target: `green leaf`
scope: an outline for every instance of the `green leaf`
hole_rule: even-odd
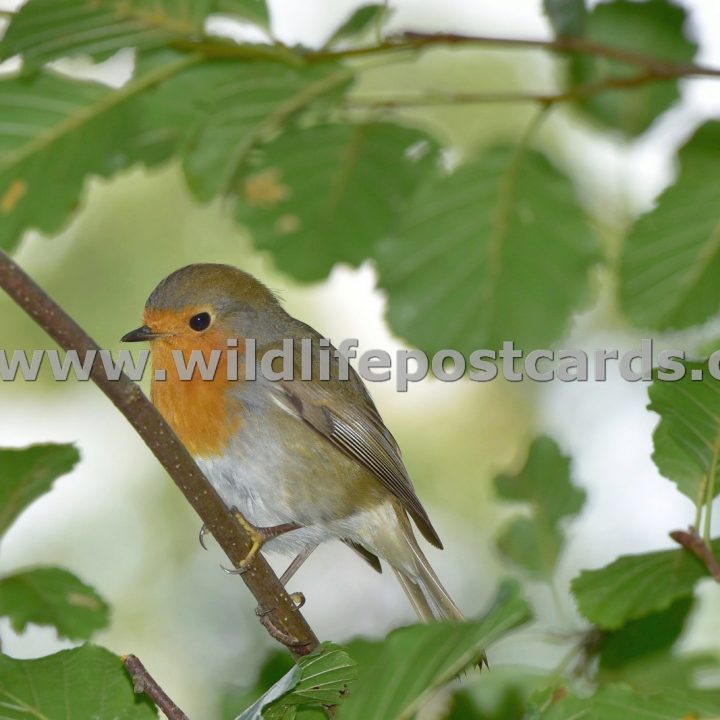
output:
[[[711,693],[717,698],[717,679],[718,659],[716,655],[706,654],[680,655],[660,652],[656,654],[642,657],[633,662],[617,667],[601,666],[596,679],[600,685],[621,682],[627,684],[639,693],[650,694],[669,690],[689,697],[694,695],[704,697]]]
[[[105,59],[125,47],[145,48],[163,46],[180,39],[191,39],[201,34],[206,16],[214,7],[212,0],[194,0],[188,3],[175,0],[29,0],[14,14],[0,45],[0,60],[19,54],[23,55],[24,68],[33,68],[60,57],[79,55],[86,55],[97,60]]]
[[[716,282],[720,269],[720,121],[705,123],[679,151],[680,172],[676,181],[660,195],[654,208],[637,220],[625,238],[620,265],[620,298],[624,311],[637,326],[659,329],[682,328],[703,322],[716,314],[720,305],[720,285]]]
[[[342,701],[357,674],[355,663],[345,651],[331,643],[324,643],[317,652],[298,660],[297,664],[250,707],[237,718],[237,720],[292,720],[298,708],[320,708],[327,705],[337,705]]]
[[[587,698],[580,698],[568,693],[556,692],[553,701],[544,711],[530,717],[545,720],[687,720],[700,720],[716,718],[720,710],[720,697],[715,693],[698,693],[689,696],[680,692],[666,691],[653,694],[638,694],[625,684],[615,684],[600,688],[595,694]]]
[[[512,562],[533,574],[543,579],[551,578],[563,541],[563,536],[556,527],[551,525],[547,526],[540,521],[525,517],[516,517],[503,526],[496,540],[497,546],[501,553]]]
[[[242,685],[234,685],[228,688],[222,697],[220,718],[234,718],[260,698],[268,688],[280,680],[295,667],[292,657],[284,650],[277,650],[271,652],[265,659],[260,667],[256,680],[252,686]]]
[[[141,92],[198,61],[197,57],[185,56],[154,68],[117,90],[95,83],[77,81],[49,73],[41,73],[28,78],[12,78],[0,81],[0,109],[3,120],[0,127],[0,248],[13,249],[25,229],[32,227],[47,233],[56,232],[78,206],[80,194],[88,175],[109,176],[141,160],[149,165],[167,159],[174,149],[169,135],[160,131],[150,134],[145,131],[146,119],[134,103]]]
[[[562,520],[579,513],[583,506],[586,495],[584,491],[574,486],[570,480],[570,460],[562,455],[555,442],[546,437],[539,437],[532,443],[524,468],[516,476],[500,475],[495,478],[496,493],[502,499],[528,503],[531,507],[531,517],[515,517],[501,532],[497,541],[500,551],[513,562],[535,574],[548,578],[552,575],[563,544],[563,537],[559,526]]]
[[[647,408],[661,415],[653,436],[654,448],[653,459],[661,473],[675,483],[680,491],[700,508],[710,494],[713,498],[720,494],[719,469],[720,439],[720,383],[710,376],[706,362],[685,361],[685,377],[671,382],[658,380],[656,370],[654,380],[649,389],[650,403]],[[693,380],[693,374],[702,373],[702,380]],[[713,483],[713,489],[707,488],[709,478]]]
[[[157,713],[150,702],[143,696],[135,695],[131,681],[118,657],[100,647],[87,645],[37,659],[19,660],[0,654],[0,704],[3,720],[54,720],[61,717],[66,720],[157,720]]]
[[[553,29],[556,35],[561,36],[581,36],[584,34],[587,11],[584,0],[543,0],[543,9],[548,18]]]
[[[269,15],[265,0],[215,0],[213,8],[213,11],[221,14],[234,15],[256,23],[262,25],[267,25],[269,21]]]
[[[354,643],[348,649],[358,662],[359,677],[342,709],[342,720],[366,720],[373,717],[394,720],[411,718],[418,709],[437,689],[480,661],[484,650],[495,641],[530,618],[530,610],[516,583],[506,582],[501,587],[494,605],[484,618],[460,623],[437,623],[411,626],[394,631],[381,643]]]
[[[665,0],[649,0],[645,2],[634,2],[630,0],[617,0],[610,2],[597,4],[586,17],[584,39],[590,42],[607,45],[671,62],[690,63],[698,47],[682,33],[687,15],[683,9]],[[657,117],[679,99],[678,81],[646,82],[635,89],[608,90],[577,100],[578,105],[594,119],[611,128],[619,130],[629,136],[635,136],[645,131]],[[636,77],[646,72],[642,67],[610,59],[577,54],[571,58],[569,66],[571,86],[601,83],[610,78]]]
[[[276,62],[242,62],[224,61],[199,65],[164,83],[144,99],[145,107],[161,126],[174,126],[183,143],[183,166],[188,184],[199,200],[208,201],[218,194],[235,190],[249,152],[267,139],[296,114],[320,102],[327,102],[345,89],[352,78],[351,72],[332,63],[293,69]]]
[[[626,623],[617,630],[602,632],[597,647],[600,659],[600,667],[604,670],[623,667],[644,657],[668,650],[679,637],[683,630],[694,601],[694,597],[682,597],[670,605],[667,609]]]
[[[109,622],[109,607],[95,591],[69,572],[55,567],[40,567],[22,571],[0,578],[0,615],[9,617],[13,628],[21,633],[29,623],[55,626],[59,636],[75,640],[88,640],[94,632],[107,626]]]
[[[691,596],[698,580],[709,575],[708,571],[696,556],[683,549],[623,556],[604,568],[583,572],[571,582],[571,587],[580,611],[588,620],[602,628],[613,630],[632,620],[665,610],[677,600]],[[716,557],[720,551],[720,538],[711,544]]]
[[[570,477],[570,459],[563,455],[555,442],[546,436],[540,436],[534,440],[530,447],[525,465],[517,474],[512,476],[501,474],[495,480],[496,492],[501,499],[512,501],[530,503],[537,512],[542,512],[553,524],[565,518],[579,513],[583,506],[586,496],[584,491],[571,484]]]
[[[73,445],[45,444],[36,445],[21,449],[0,449],[0,536],[2,536],[19,515],[34,501],[49,490],[56,478],[71,471],[79,459],[79,452]]]
[[[468,354],[479,348],[498,348],[511,337],[518,348],[545,348],[564,333],[571,315],[588,296],[588,271],[597,258],[596,241],[577,202],[571,182],[538,153],[529,150],[521,154],[511,148],[495,148],[450,174],[438,172],[426,181],[403,212],[391,236],[378,247],[379,284],[388,294],[388,319],[392,328],[410,343],[430,353],[449,347]]]
[[[323,125],[302,129],[290,129],[266,146],[244,178],[236,214],[238,220],[250,227],[257,248],[270,250],[278,267],[299,280],[310,281],[324,278],[336,262],[344,262],[356,266],[374,253],[375,243],[388,233],[405,205],[436,162],[437,146],[429,136],[417,130],[389,123]]]
[[[488,711],[478,706],[469,692],[463,690],[453,694],[450,708],[445,720],[524,720],[526,703],[519,690],[513,687],[508,687],[503,692],[495,709]]]
[[[348,20],[339,27],[333,34],[327,44],[330,45],[338,41],[362,34],[374,23],[381,19],[387,10],[387,6],[382,3],[373,3],[360,6],[355,10]]]

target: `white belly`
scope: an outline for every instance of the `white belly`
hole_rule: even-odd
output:
[[[258,527],[270,527],[287,523],[297,523],[303,527],[273,539],[263,548],[269,551],[295,555],[309,545],[316,545],[334,536],[331,529],[324,524],[317,524],[312,516],[312,509],[294,507],[287,499],[289,495],[282,486],[282,481],[269,477],[272,471],[265,465],[258,467],[251,463],[240,463],[232,457],[196,459],[198,465],[228,507],[237,508],[250,523]]]

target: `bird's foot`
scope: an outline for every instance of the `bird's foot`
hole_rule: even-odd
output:
[[[244,574],[253,563],[264,544],[270,540],[288,532],[299,529],[301,526],[295,523],[286,523],[274,526],[264,527],[258,527],[249,522],[236,507],[232,507],[231,511],[236,520],[243,528],[250,538],[251,544],[250,548],[246,555],[235,569],[222,568],[230,574]]]
[[[311,644],[309,641],[300,640],[276,626],[271,617],[273,610],[267,611],[263,611],[258,607],[256,613],[261,624],[273,638],[287,647],[299,650],[306,647]]]

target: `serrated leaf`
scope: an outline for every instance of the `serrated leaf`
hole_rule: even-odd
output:
[[[176,127],[179,136],[183,138],[183,166],[188,184],[199,200],[208,201],[216,195],[234,190],[249,153],[298,112],[306,110],[318,102],[327,101],[342,91],[352,79],[352,73],[345,68],[330,64],[293,68],[274,62],[226,62],[203,63],[164,83],[144,99],[147,110],[162,124]]]
[[[381,3],[371,3],[358,7],[352,14],[349,19],[336,30],[328,42],[329,45],[337,41],[362,34],[386,12],[387,6]]]
[[[631,620],[644,617],[652,613],[664,611],[679,599],[691,596],[698,580],[709,575],[708,570],[695,555],[683,549],[677,549],[643,554],[622,556],[604,568],[583,572],[572,581],[571,589],[580,611],[588,620],[602,628],[614,630]],[[720,539],[713,541],[711,546],[716,557],[720,551]]]
[[[711,654],[680,655],[662,652],[646,657],[642,657],[631,663],[624,664],[616,668],[600,667],[597,678],[598,683],[602,685],[620,682],[626,683],[637,692],[649,694],[670,690],[683,693],[687,696],[698,694],[703,695],[707,692],[717,693],[717,682],[718,657]]]
[[[317,652],[299,659],[296,665],[259,698],[256,702],[235,720],[281,720],[294,718],[297,708],[317,708],[328,705],[338,705],[346,695],[357,674],[355,663],[343,649],[331,643],[324,643]]]
[[[39,567],[22,571],[0,578],[0,616],[8,616],[12,626],[17,632],[21,632],[30,624],[54,626],[59,636],[75,640],[87,640],[98,630],[107,626],[109,622],[109,607],[93,588],[86,585],[68,571],[52,567]]]
[[[197,37],[202,32],[206,15],[214,9],[214,0],[194,0],[190,2],[179,2],[175,0],[29,0],[13,16],[0,45],[0,60],[18,54],[22,55],[25,68],[34,68],[55,59],[66,56],[85,55],[97,60],[105,59],[122,48],[146,48],[163,46],[179,39]]]
[[[681,692],[665,691],[652,694],[639,694],[626,685],[614,684],[602,687],[590,697],[579,698],[574,695],[557,691],[550,705],[543,712],[529,716],[534,720],[613,720],[706,720],[717,718],[720,711],[720,696],[716,693],[695,693],[690,695]]]
[[[437,144],[422,131],[389,123],[320,125],[304,129],[290,129],[262,149],[262,154],[243,178],[236,213],[237,219],[248,226],[258,249],[269,249],[278,267],[299,280],[310,281],[324,278],[336,262],[344,262],[356,266],[372,255],[377,241],[388,233],[406,203],[436,162]]]
[[[524,569],[546,578],[552,575],[563,544],[563,537],[560,527],[561,521],[580,512],[584,503],[586,495],[584,491],[574,486],[570,480],[570,460],[562,455],[555,442],[546,437],[539,437],[532,443],[524,468],[515,476],[501,475],[495,478],[496,491],[500,499],[529,503],[531,507],[531,516],[515,517],[501,531],[497,540],[498,547],[505,556]]]
[[[358,662],[359,677],[342,709],[342,720],[366,720],[370,718],[397,720],[411,718],[421,705],[440,687],[479,661],[485,648],[516,627],[530,619],[530,610],[516,583],[507,581],[501,587],[493,607],[483,618],[462,623],[446,622],[412,626],[393,631],[382,643],[363,642],[350,645],[349,649]]]
[[[644,657],[668,650],[680,636],[694,602],[694,597],[681,597],[664,610],[626,623],[616,631],[603,631],[597,645],[601,670],[621,668]]]
[[[437,173],[423,185],[401,215],[391,235],[378,248],[379,285],[388,294],[388,321],[397,334],[430,354],[447,347],[469,354],[479,348],[499,348],[504,340],[512,339],[519,348],[547,347],[565,331],[572,313],[588,295],[588,272],[597,257],[596,241],[589,229],[570,182],[539,153],[530,150],[519,156],[514,148],[495,148],[450,174]]]
[[[687,16],[685,10],[665,0],[649,0],[645,2],[634,2],[630,0],[598,3],[586,17],[584,37],[587,41],[611,46],[671,62],[689,63],[698,49],[685,35],[683,31]],[[577,100],[578,105],[600,123],[634,137],[645,131],[657,117],[679,99],[678,81],[670,81],[648,82],[634,89],[608,90]],[[635,65],[605,58],[576,54],[571,59],[569,66],[569,80],[571,85],[586,85],[600,83],[610,78],[634,77],[643,73],[643,69]]]
[[[61,717],[66,720],[157,720],[157,713],[146,697],[134,694],[131,680],[118,657],[101,647],[85,645],[37,659],[19,660],[0,654],[0,704],[3,720],[54,720]]]
[[[525,464],[516,475],[501,474],[495,478],[495,486],[498,497],[504,500],[529,503],[536,513],[542,513],[551,524],[556,524],[563,519],[578,514],[583,507],[586,497],[585,491],[573,485],[570,479],[570,459],[561,453],[557,443],[545,436],[539,436],[531,444]]]
[[[79,451],[71,444],[43,444],[20,449],[0,449],[0,537],[29,505],[42,495],[49,491],[55,479],[69,472],[79,460]]]
[[[720,268],[720,122],[705,123],[679,151],[680,172],[677,180],[660,195],[654,208],[639,218],[630,230],[624,242],[620,268],[620,299],[624,312],[638,326],[658,329],[681,328],[703,322],[717,313],[720,305],[720,287],[716,281]]]
[[[173,149],[172,138],[162,132],[146,133],[145,119],[134,104],[137,96],[147,89],[198,61],[195,57],[185,56],[170,63],[156,67],[117,90],[96,83],[79,81],[48,73],[40,73],[28,78],[11,78],[0,81],[0,111],[2,115],[0,126],[0,247],[10,250],[14,247],[25,229],[32,227],[47,233],[57,232],[78,205],[81,191],[88,175],[109,176],[137,161],[153,164],[167,159]]]
[[[587,11],[584,0],[543,0],[543,9],[548,18],[553,29],[556,35],[561,36],[581,36],[584,34]]]
[[[653,434],[654,449],[653,459],[661,473],[676,484],[679,490],[689,498],[698,507],[702,506],[710,494],[713,498],[720,493],[720,383],[710,376],[706,362],[684,361],[685,375],[681,380],[662,381],[657,378],[657,371],[648,391],[650,402],[647,408],[659,414],[660,420]],[[693,380],[693,372],[702,372],[703,380]],[[709,480],[714,484],[712,489],[708,487]]]

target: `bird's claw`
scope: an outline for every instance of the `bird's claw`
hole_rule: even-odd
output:
[[[249,569],[249,565],[242,565],[236,568],[229,568],[221,564],[220,567],[225,573],[232,575],[242,575],[246,573]]]
[[[205,543],[204,538],[209,532],[205,523],[204,522],[200,529],[198,538],[200,544],[203,549],[207,551],[208,549]]]

